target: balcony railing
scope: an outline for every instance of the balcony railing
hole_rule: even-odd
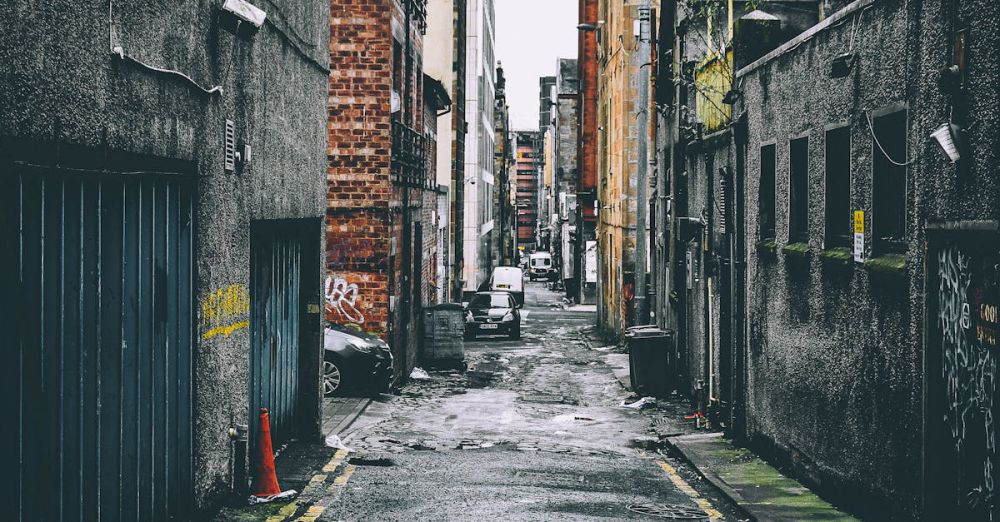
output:
[[[399,122],[393,122],[392,131],[393,142],[392,151],[392,170],[394,183],[406,186],[427,188],[426,163],[425,151],[426,147],[426,138],[415,130]]]
[[[427,23],[427,0],[402,0],[403,2],[404,9],[409,9],[411,18],[418,27],[422,35],[426,35]]]

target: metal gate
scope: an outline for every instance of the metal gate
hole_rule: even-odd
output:
[[[252,226],[251,251],[251,345],[250,406],[251,446],[255,448],[259,408],[269,408],[272,443],[277,446],[295,435],[299,403],[301,299],[302,242],[291,225],[271,222],[255,222]]]
[[[7,520],[161,520],[184,517],[192,495],[191,370],[192,322],[192,204],[182,176],[163,173],[167,161],[154,158],[129,159],[128,173],[109,173],[106,160],[94,170],[48,167],[25,161],[0,160],[2,249],[14,254],[4,272],[4,285],[11,284],[13,306],[3,333],[3,387],[14,421],[4,425],[4,447],[15,453],[16,485],[5,493],[17,498],[1,508]],[[158,172],[134,172],[140,168]]]
[[[927,386],[925,459],[926,465],[925,486],[928,520],[998,520],[998,474],[996,414],[998,354],[1000,338],[1000,235],[994,230],[968,230],[968,225],[928,231],[929,245],[927,255],[927,339],[925,377]]]

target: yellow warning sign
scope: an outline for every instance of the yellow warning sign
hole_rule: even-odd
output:
[[[855,210],[854,213],[854,233],[864,233],[864,210]]]

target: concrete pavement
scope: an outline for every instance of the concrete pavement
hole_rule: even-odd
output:
[[[277,459],[282,487],[305,489],[295,501],[281,505],[226,510],[219,520],[532,520],[659,519],[664,513],[696,520],[738,520],[738,511],[684,462],[663,453],[648,413],[619,406],[628,396],[602,358],[605,352],[597,349],[592,310],[562,310],[558,295],[537,284],[529,284],[522,340],[482,339],[466,343],[468,372],[431,372],[431,379],[411,382],[399,394],[374,401],[340,436],[353,452],[308,445],[291,446]]]

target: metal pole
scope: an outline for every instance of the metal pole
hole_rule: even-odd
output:
[[[640,58],[638,74],[637,124],[638,137],[636,238],[635,287],[634,325],[644,325],[649,323],[649,315],[646,308],[647,298],[646,271],[648,197],[647,193],[649,160],[648,153],[649,125],[649,89],[651,64],[650,59],[650,23],[651,13],[650,0],[644,0],[638,11],[640,24],[638,53]]]

